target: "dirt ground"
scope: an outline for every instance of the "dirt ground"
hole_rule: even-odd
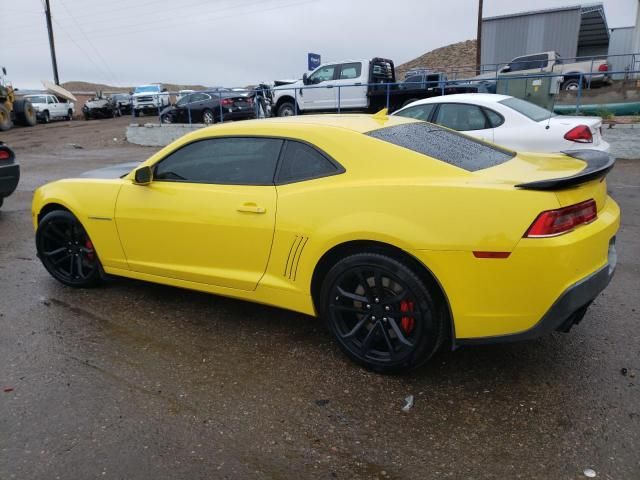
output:
[[[640,161],[620,161],[609,175],[608,187],[624,212],[617,241],[619,264],[612,283],[569,334],[556,334],[528,343],[467,348],[439,354],[424,368],[403,376],[382,376],[360,369],[345,358],[321,323],[307,316],[245,302],[126,279],[114,279],[99,289],[79,290],[64,287],[49,276],[36,257],[29,205],[37,185],[103,166],[144,159],[157,149],[128,145],[123,138],[128,119],[61,122],[11,130],[0,137],[15,149],[23,171],[20,186],[0,210],[0,479],[284,479],[582,479],[590,468],[602,479],[640,479],[640,211]],[[415,395],[415,404],[407,413],[402,411],[406,395]]]

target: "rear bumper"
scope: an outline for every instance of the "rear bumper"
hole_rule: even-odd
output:
[[[573,325],[581,321],[589,305],[608,285],[614,274],[617,261],[614,236],[609,244],[608,263],[603,267],[565,290],[537,324],[528,330],[515,334],[469,339],[456,339],[456,345],[476,345],[530,340],[544,336],[554,331],[568,332]]]
[[[20,171],[19,164],[14,163],[4,166],[0,166],[0,198],[6,197],[13,193],[17,187],[19,181],[20,175]]]

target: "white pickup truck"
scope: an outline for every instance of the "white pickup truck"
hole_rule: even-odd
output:
[[[610,79],[608,74],[609,66],[606,60],[598,59],[589,59],[576,62],[566,62],[556,51],[550,51],[516,57],[497,71],[497,75],[529,75],[539,73],[563,74],[563,81],[560,87],[564,90],[578,90],[581,74],[583,79],[583,86],[600,85],[609,83]],[[491,72],[477,76],[472,80],[490,80],[496,77],[496,72]]]
[[[136,117],[143,113],[151,113],[158,114],[164,108],[170,104],[169,99],[169,93],[166,88],[162,88],[162,86],[157,84],[152,84],[148,85],[136,86],[131,96],[133,111]]]
[[[272,112],[277,116],[286,116],[308,112],[332,112],[340,110],[359,111],[374,113],[386,107],[388,102],[390,112],[416,100],[441,94],[441,88],[436,84],[430,85],[410,83],[396,84],[394,65],[392,60],[377,57],[369,60],[350,60],[328,63],[321,65],[295,82],[277,86],[273,88]]]
[[[74,113],[74,103],[68,101],[68,100],[59,98],[55,95],[45,93],[43,94],[33,94],[25,95],[24,98],[30,100],[31,103],[36,113],[37,119],[43,123],[47,123],[53,119],[62,119],[71,120]]]

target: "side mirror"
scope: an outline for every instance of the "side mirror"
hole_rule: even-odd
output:
[[[139,167],[136,171],[135,169],[134,179],[134,183],[138,185],[147,185],[151,183],[152,177],[152,172],[150,166]]]
[[[302,79],[304,85],[308,85],[309,83],[309,81],[307,73],[304,73]]]

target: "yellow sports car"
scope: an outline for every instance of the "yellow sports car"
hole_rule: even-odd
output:
[[[608,284],[615,266],[614,241],[620,214],[617,204],[608,196],[604,178],[614,161],[605,153],[581,150],[564,154],[518,154],[429,123],[382,115],[304,116],[230,123],[202,129],[182,137],[141,164],[116,166],[44,185],[35,192],[32,210],[38,254],[48,272],[64,284],[76,287],[94,286],[106,273],[245,299],[323,317],[347,356],[376,371],[404,370],[421,364],[443,346],[528,339],[556,330],[566,331],[583,317],[589,304]]]

